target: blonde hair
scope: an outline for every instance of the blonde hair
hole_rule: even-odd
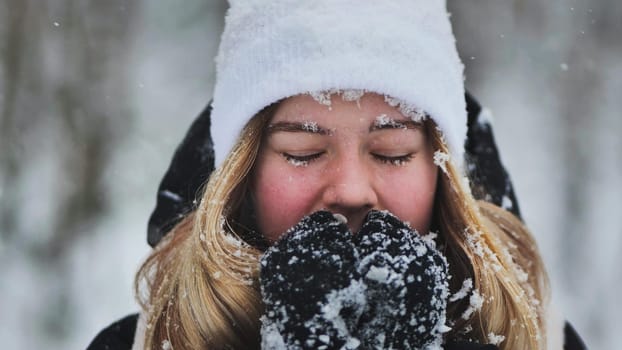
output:
[[[439,239],[443,244],[450,267],[451,289],[455,291],[462,288],[460,284],[470,279],[474,288],[468,299],[464,298],[448,306],[448,319],[454,322],[450,338],[497,344],[500,349],[545,349],[545,333],[544,306],[548,301],[548,279],[534,239],[522,222],[512,214],[497,206],[484,201],[475,201],[470,192],[467,179],[460,176],[452,162],[446,162],[443,176],[439,176],[433,221],[439,233]],[[448,152],[441,135],[433,122],[427,122],[428,134],[434,147],[441,152]]]
[[[263,133],[276,107],[272,105],[249,121],[223,165],[212,174],[203,193],[199,207],[172,230],[156,248],[137,273],[135,285],[138,300],[147,316],[145,349],[161,349],[165,344],[174,349],[260,349],[260,318],[263,307],[258,285],[258,260],[262,251],[245,240],[248,233],[239,224],[240,209],[246,195],[248,177],[260,148]],[[511,214],[487,202],[476,202],[452,162],[447,162],[439,177],[433,221],[441,248],[448,259],[451,277],[451,288],[454,293],[463,287],[463,281],[472,281],[473,289],[468,297],[457,300],[458,294],[450,300],[447,316],[453,329],[445,336],[450,340],[473,340],[483,343],[497,343],[501,349],[545,349],[543,308],[548,292],[547,278],[533,238],[521,222]],[[434,149],[447,153],[447,148],[434,122],[427,119],[426,131]]]

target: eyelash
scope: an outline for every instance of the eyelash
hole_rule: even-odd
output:
[[[283,157],[290,163],[295,166],[306,166],[310,163],[316,160],[325,153],[323,152],[313,154],[301,156],[296,156],[286,153],[282,153]],[[384,156],[377,154],[372,154],[372,156],[382,163],[391,165],[396,166],[401,166],[411,161],[415,154],[411,153],[405,155],[393,157]]]
[[[297,156],[286,153],[282,153],[283,157],[290,163],[295,166],[306,166],[311,162],[319,158],[324,152],[319,152],[321,153],[309,154],[311,155]]]
[[[414,156],[415,155],[411,153],[405,155],[393,157],[389,157],[376,154],[372,155],[381,162],[387,164],[393,165],[396,166],[400,166],[404,165],[410,161],[411,161]]]

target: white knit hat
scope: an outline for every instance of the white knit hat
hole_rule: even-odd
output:
[[[445,0],[231,0],[217,58],[217,71],[212,114],[212,132],[219,165],[230,150],[245,123],[258,112],[272,103],[287,97],[309,92],[356,89],[379,93],[400,100],[425,112],[436,121],[442,131],[456,165],[462,164],[467,118],[464,91],[463,66],[458,56],[446,6]]]

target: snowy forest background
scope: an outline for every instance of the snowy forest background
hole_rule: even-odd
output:
[[[132,277],[149,250],[146,241],[146,221],[154,205],[157,185],[187,127],[211,97],[214,74],[214,57],[226,7],[225,0],[154,1],[131,0],[0,0],[0,338],[5,349],[83,349],[100,329],[117,319],[138,309],[132,294]],[[514,180],[524,217],[538,240],[550,272],[556,303],[585,339],[591,349],[619,349],[622,307],[619,297],[622,286],[622,66],[622,2],[618,0],[581,1],[577,0],[448,0],[465,67],[468,87],[495,115],[494,124],[503,159]]]

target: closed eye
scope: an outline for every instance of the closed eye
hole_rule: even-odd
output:
[[[295,155],[284,152],[283,151],[282,155],[288,162],[295,166],[306,166],[311,162],[318,159],[318,158],[324,154],[324,152],[320,152],[306,155]]]
[[[383,163],[398,166],[404,165],[413,159],[414,155],[414,153],[410,153],[408,154],[397,156],[389,156],[378,154],[372,154],[373,157],[379,161]]]

